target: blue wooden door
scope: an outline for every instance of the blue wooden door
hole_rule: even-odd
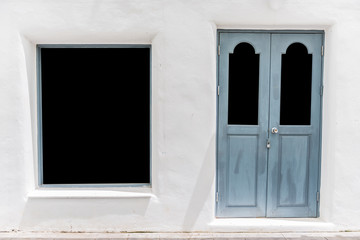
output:
[[[220,51],[218,65],[219,82],[217,182],[217,217],[316,217],[318,205],[317,198],[319,176],[321,119],[321,80],[322,58],[321,50],[323,35],[319,33],[301,34],[267,33],[250,33],[220,32],[219,37]]]
[[[271,39],[271,77],[269,135],[271,146],[269,150],[268,169],[267,217],[317,217],[317,198],[319,175],[320,127],[321,119],[321,92],[322,34],[272,34]]]
[[[258,217],[265,216],[266,204],[267,156],[266,141],[267,137],[269,104],[268,100],[270,61],[270,34],[221,33],[220,37],[219,76],[219,98],[218,155],[218,192],[217,217]],[[248,70],[251,67],[255,73],[248,78],[241,80],[241,73]],[[252,93],[248,99],[236,99],[237,96],[241,97],[248,92],[250,87]],[[248,108],[250,100],[253,109]],[[251,82],[258,82],[252,86]],[[228,101],[230,97],[235,101]],[[234,73],[230,70],[239,71]]]

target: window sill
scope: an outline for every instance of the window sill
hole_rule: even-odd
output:
[[[52,190],[40,189],[42,190],[37,189],[29,193],[28,196],[29,199],[89,199],[94,198],[92,199],[105,198],[156,198],[156,196],[150,192],[152,190],[148,190],[148,192],[141,192],[117,190]]]

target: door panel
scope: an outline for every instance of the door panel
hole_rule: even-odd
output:
[[[220,37],[221,54],[219,58],[219,81],[220,91],[219,102],[218,149],[218,184],[219,200],[217,206],[217,217],[254,217],[265,216],[266,194],[266,183],[267,155],[265,143],[267,138],[268,118],[268,102],[270,59],[270,34],[249,34],[223,33]],[[249,74],[240,74],[247,71],[251,66],[244,66],[243,60],[235,59],[235,63],[229,62],[234,60],[234,49],[236,54],[242,47],[242,43],[247,43],[252,47],[253,55],[258,56],[258,72],[254,75],[252,70]],[[257,108],[257,112],[255,113],[246,107],[246,99],[236,96],[245,94],[248,88],[251,88],[252,92],[258,96],[250,99],[247,102],[252,101],[250,105]],[[236,116],[233,121],[228,121],[229,113],[229,93],[235,95],[234,98],[239,100],[232,106],[231,111],[236,111]],[[236,91],[229,90],[229,75],[234,79],[231,79],[232,86],[236,86]],[[244,69],[236,74],[228,68],[230,67]],[[257,115],[257,119],[251,118],[243,118],[245,114]],[[259,81],[256,85],[249,84],[244,84],[242,88],[242,83],[249,81]],[[257,91],[254,90],[257,84]],[[254,106],[254,101],[258,102]],[[257,61],[253,61],[255,65]]]
[[[271,217],[316,217],[317,211],[318,174],[319,164],[320,126],[321,111],[320,106],[321,68],[321,54],[322,34],[272,34],[271,39],[272,43],[271,48],[271,87],[276,90],[270,91],[270,110],[269,129],[274,127],[278,129],[278,134],[269,133],[269,137],[271,144],[269,151],[268,166],[268,182],[267,211],[266,216]],[[308,78],[302,73],[309,63],[309,59],[303,58],[304,62],[297,62],[298,69],[293,69],[294,72],[298,71],[302,78],[293,75],[288,81],[296,81],[295,88],[305,90],[301,93],[311,99],[304,99],[303,95],[299,103],[293,100],[295,110],[287,110],[293,112],[293,119],[286,121],[286,125],[280,125],[281,107],[281,102],[284,102],[284,95],[299,94],[296,91],[288,93],[284,91],[292,91],[292,88],[284,89],[281,88],[281,82],[284,77],[284,71],[280,68],[284,66],[281,60],[286,60],[287,51],[295,43],[299,43],[304,46],[308,56],[311,56],[311,77],[310,81],[311,85],[311,90],[305,93],[307,87],[302,86],[310,83]],[[310,120],[298,121],[304,115],[310,117]],[[312,108],[301,107],[301,104],[305,105],[309,104]],[[304,121],[307,126],[304,126]]]
[[[221,53],[219,57],[219,85],[220,89],[218,115],[218,130],[217,189],[218,193],[217,206],[217,217],[315,217],[317,213],[317,200],[320,141],[321,107],[320,97],[321,77],[321,56],[322,34],[242,33],[226,32],[219,35]],[[272,128],[277,128],[277,132],[272,133]]]
[[[228,181],[227,198],[227,206],[232,207],[242,207],[246,206],[251,207],[256,207],[256,193],[257,185],[256,187],[257,168],[258,136],[256,135],[239,135],[237,136],[230,136],[229,139],[229,165],[227,171]]]
[[[279,163],[278,168],[280,172],[279,193],[278,200],[278,204],[280,207],[295,206],[307,206],[308,166],[309,142],[309,136],[305,135],[300,136],[288,135],[284,135],[280,137],[279,150]]]

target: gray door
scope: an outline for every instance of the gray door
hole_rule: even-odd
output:
[[[321,88],[322,50],[323,33],[294,34],[276,33],[247,33],[219,32],[220,53],[218,62],[219,84],[217,183],[217,217],[317,217],[317,194],[319,186],[320,140],[321,124]]]

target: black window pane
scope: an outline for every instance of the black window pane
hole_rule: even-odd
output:
[[[150,183],[150,48],[41,48],[42,122],[43,148],[43,184],[89,184],[134,183]]]
[[[254,48],[248,43],[241,43],[236,46],[233,54],[229,54],[229,84],[228,115],[228,124],[235,125],[258,125],[258,111],[259,77],[259,54],[255,54]]]
[[[311,98],[312,54],[308,54],[306,47],[300,43],[294,43],[289,46],[286,53],[282,55],[281,82],[281,95],[280,118],[280,125],[310,125],[311,115]]]

